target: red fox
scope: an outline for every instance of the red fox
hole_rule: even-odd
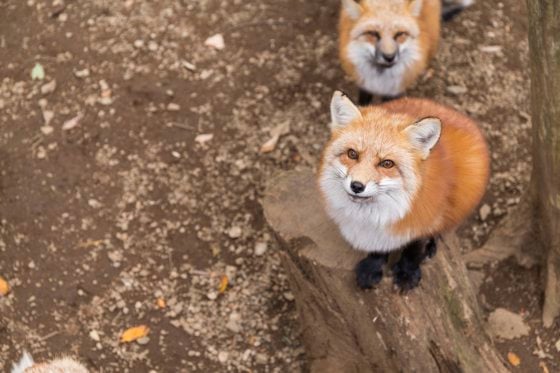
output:
[[[436,54],[440,37],[441,18],[448,18],[473,2],[473,0],[443,0],[443,15],[442,11],[442,0],[343,0],[339,24],[339,51],[342,67],[360,88],[359,104],[364,105],[370,103],[373,94],[385,99],[394,98],[403,94],[427,68],[429,62]]]
[[[56,359],[49,362],[41,363],[35,363],[33,359],[29,353],[25,352],[24,353],[20,361],[12,366],[11,373],[88,373],[88,370],[78,362],[68,357]]]
[[[474,121],[459,112],[426,99],[403,98],[380,105],[358,108],[345,94],[336,91],[331,102],[331,123],[332,137],[324,151],[318,177],[320,189],[326,202],[327,212],[336,223],[345,239],[356,249],[371,253],[355,267],[360,288],[370,288],[382,279],[382,267],[391,251],[404,248],[403,254],[393,269],[394,281],[403,290],[409,290],[418,285],[421,276],[420,264],[425,257],[435,254],[435,237],[454,228],[471,213],[483,197],[489,176],[489,153],[484,137]]]

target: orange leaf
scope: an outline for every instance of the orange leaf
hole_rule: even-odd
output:
[[[10,287],[8,283],[5,279],[0,276],[0,296],[6,296],[10,291]]]
[[[158,298],[156,303],[159,308],[162,309],[166,307],[166,303],[164,299],[162,298]]]
[[[220,294],[224,293],[226,290],[228,286],[229,282],[228,277],[225,275],[224,274],[221,278],[218,290]]]
[[[141,325],[139,326],[130,328],[123,332],[121,336],[120,342],[123,343],[132,342],[144,337],[149,333],[149,328],[145,325]]]
[[[509,352],[507,355],[508,361],[509,361],[511,365],[516,367],[520,365],[521,364],[521,360],[520,357],[516,354],[512,352]]]

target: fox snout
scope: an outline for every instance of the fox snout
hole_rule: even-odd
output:
[[[375,63],[381,65],[389,66],[395,64],[397,61],[399,53],[399,49],[397,43],[393,41],[387,41],[387,42],[382,39],[377,43],[375,55]]]

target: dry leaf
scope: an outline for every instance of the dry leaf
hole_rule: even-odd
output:
[[[123,332],[121,336],[120,342],[122,343],[126,343],[135,341],[146,336],[149,332],[149,328],[145,325],[141,325],[139,326],[130,328]]]
[[[221,278],[218,290],[220,294],[224,293],[228,287],[229,281],[228,277],[225,275],[224,274]]]
[[[272,152],[275,148],[277,144],[280,137],[284,135],[289,133],[290,129],[290,124],[288,121],[282,123],[278,125],[270,131],[272,137],[262,145],[260,149],[260,153],[267,153]]]
[[[10,291],[10,287],[8,283],[5,279],[0,276],[0,296],[6,296]]]
[[[62,130],[70,130],[77,126],[82,118],[83,118],[83,115],[81,113],[76,116],[64,122],[63,127],[62,125]]]
[[[550,373],[550,372],[545,362],[541,361],[539,364],[539,366],[542,370],[543,373]]]
[[[196,136],[195,141],[200,144],[203,145],[207,142],[211,140],[213,140],[212,139],[214,135],[212,134],[201,134]]]
[[[158,298],[156,303],[159,308],[162,309],[166,307],[166,303],[164,299],[162,298]]]
[[[512,352],[509,352],[507,355],[508,361],[509,361],[511,365],[516,367],[520,365],[521,364],[521,360],[519,357],[519,356]]]

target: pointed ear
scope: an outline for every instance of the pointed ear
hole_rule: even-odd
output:
[[[351,100],[344,93],[340,91],[335,91],[332,98],[330,107],[331,113],[331,122],[330,127],[332,131],[343,128],[355,120],[362,117],[362,116],[357,106],[355,106]]]
[[[430,152],[437,143],[441,135],[442,125],[440,119],[431,117],[421,120],[407,127],[404,131],[408,137],[412,145],[421,153],[422,159],[428,158]]]
[[[342,0],[342,5],[343,9],[351,19],[355,20],[358,19],[361,14],[361,7],[359,3],[359,0],[358,1],[354,0]]]
[[[412,16],[416,17],[420,16],[420,12],[421,14],[423,0],[410,0],[409,6],[409,10],[412,15]]]

